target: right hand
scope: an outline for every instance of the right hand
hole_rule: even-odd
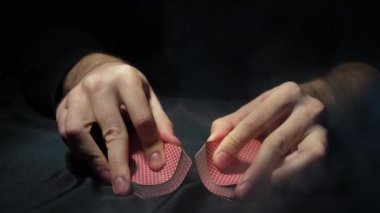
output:
[[[320,163],[325,155],[328,141],[326,129],[319,124],[320,119],[323,113],[324,107],[323,103],[319,100],[309,95],[303,91],[301,85],[293,82],[287,82],[265,92],[233,113],[218,119],[212,124],[211,135],[208,141],[221,140],[213,155],[213,159],[216,166],[222,169],[230,165],[231,161],[244,146],[250,141],[256,138],[263,138],[262,144],[253,162],[242,176],[237,185],[235,192],[236,197],[242,199],[248,198],[252,191],[266,183],[271,183],[274,185],[284,185],[294,180],[294,178],[302,174],[307,170]]]
[[[150,167],[156,171],[165,165],[165,159],[162,141],[180,145],[179,141],[175,135],[171,121],[163,110],[154,92],[143,74],[133,67],[123,63],[105,63],[91,70],[68,92],[59,105],[56,112],[56,118],[60,135],[73,153],[87,161],[97,176],[107,183],[112,183],[114,194],[119,195],[126,195],[130,190],[130,171],[128,162],[129,156],[129,142],[131,138],[123,118],[124,113],[128,117],[136,132]],[[102,153],[90,133],[91,128],[94,123],[98,123],[102,131],[107,150],[108,160]]]

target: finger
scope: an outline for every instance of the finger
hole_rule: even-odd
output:
[[[315,163],[319,161],[325,156],[327,143],[327,135],[326,131],[323,127],[319,126],[314,126],[308,135],[303,139],[299,145],[299,148],[296,152],[292,153],[291,157],[286,159],[283,165],[272,172],[271,179],[272,183],[279,185],[289,181],[295,177],[299,175],[308,168]]]
[[[228,133],[232,131],[235,126],[237,125],[238,121],[237,116],[235,116],[232,114],[219,118],[215,120],[214,120],[211,126],[210,135],[207,139],[207,141],[218,141],[223,139]]]
[[[252,109],[250,113],[224,138],[214,153],[213,158],[215,163],[219,168],[223,168],[227,167],[235,154],[248,142],[261,134],[269,125],[274,123],[282,117],[290,112],[298,98],[301,92],[301,91],[297,85],[293,83],[285,83],[277,89],[272,91],[270,95],[259,105],[254,109]]]
[[[180,140],[175,136],[174,128],[173,124],[163,109],[157,97],[151,88],[151,95],[150,104],[154,118],[156,122],[159,133],[162,139],[166,142],[167,142],[181,146]]]
[[[120,112],[120,105],[115,94],[114,88],[107,86],[113,83],[102,81],[105,80],[107,81],[111,79],[100,79],[96,76],[88,76],[84,82],[85,89],[89,95],[91,104],[92,104],[95,117],[102,131],[107,149],[108,156],[108,160],[111,172],[113,190],[116,195],[126,195],[130,190],[130,172],[128,164],[128,134],[121,115]]]
[[[90,134],[90,130],[93,123],[95,119],[91,110],[89,110],[90,105],[87,98],[80,97],[79,95],[72,95],[68,99],[67,107],[68,105],[67,115],[65,121],[65,134],[67,138],[67,142],[66,143],[72,152],[81,158],[83,158],[88,162],[92,169],[95,173],[102,181],[106,183],[110,183],[110,172],[108,162],[106,158]]]
[[[150,168],[157,170],[163,167],[165,163],[165,157],[163,149],[163,144],[159,134],[157,126],[146,95],[143,88],[143,84],[141,78],[137,75],[130,72],[126,79],[121,83],[119,92],[122,99],[128,111],[131,120],[143,147],[146,158],[148,160]]]
[[[61,137],[64,141],[65,142],[67,138],[66,134],[65,125],[66,118],[67,114],[66,103],[67,98],[65,97],[60,103],[57,108],[56,113],[56,120],[58,128],[59,133]]]
[[[221,118],[216,119],[212,124],[211,127],[210,135],[207,141],[211,141],[220,140],[226,136],[233,128],[235,128],[238,123],[242,120],[253,110],[268,97],[271,93],[273,89],[265,92],[256,98],[240,108],[235,112]]]
[[[285,156],[304,136],[309,128],[314,122],[321,109],[311,108],[310,105],[315,104],[310,102],[310,99],[305,99],[305,103],[299,103],[294,109],[292,113],[286,121],[266,138],[263,143],[256,158],[255,163],[250,166],[242,178],[236,191],[238,197],[243,197],[247,196],[251,188],[261,180],[265,179]]]

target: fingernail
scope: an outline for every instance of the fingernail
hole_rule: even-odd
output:
[[[217,167],[222,168],[226,168],[229,164],[231,160],[231,155],[228,153],[223,151],[219,153],[215,156],[214,161]]]
[[[240,198],[242,198],[246,196],[247,196],[248,193],[250,189],[250,184],[246,182],[242,182],[244,183],[238,185],[236,189],[237,196]]]
[[[127,184],[124,178],[122,177],[118,177],[114,179],[113,184],[113,189],[115,194],[118,195],[124,195],[126,194],[128,190],[127,189]]]
[[[152,169],[158,169],[162,167],[162,157],[160,153],[161,152],[155,152],[150,155],[150,165]]]
[[[110,171],[108,170],[101,170],[100,173],[99,172],[101,178],[104,182],[109,183],[111,178]]]

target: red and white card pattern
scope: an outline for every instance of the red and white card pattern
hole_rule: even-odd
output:
[[[151,170],[146,160],[142,149],[133,150],[131,155],[130,164],[131,171],[132,177],[132,185],[134,194],[142,198],[149,198],[167,194],[177,189],[180,185],[186,176],[190,168],[191,164],[191,160],[187,154],[183,150],[180,146],[168,143],[164,143],[164,149],[166,160],[166,162],[163,168],[157,171]]]
[[[150,198],[170,193],[177,189],[185,178],[191,166],[191,160],[184,150],[179,146],[168,143],[164,143],[164,149],[166,160],[165,166],[161,169],[157,171],[151,170],[140,147],[136,146],[135,150],[131,150],[130,165],[132,177],[132,185],[134,194],[142,198]],[[222,170],[217,168],[213,163],[212,157],[214,152],[219,144],[217,141],[207,142],[202,147],[195,156],[196,165],[202,182],[209,191],[224,198],[230,199],[234,198],[234,190],[241,176],[254,160],[261,144],[258,140],[252,140],[238,153],[228,168]]]
[[[231,163],[227,168],[223,169],[217,168],[213,162],[212,157],[216,149],[220,142],[214,141],[206,142],[203,146],[198,152],[195,156],[196,165],[202,182],[207,189],[211,192],[215,194],[224,198],[230,199],[234,199],[234,191],[238,182],[240,178],[248,168],[254,160],[261,145],[260,141],[252,140],[244,146],[242,150],[237,154]]]

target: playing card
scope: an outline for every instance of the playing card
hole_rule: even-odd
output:
[[[191,160],[181,147],[173,144],[168,143],[164,143],[164,151],[166,159],[166,163],[162,169],[156,171],[151,169],[150,168],[144,154],[142,149],[139,145],[135,145],[131,151],[130,163],[132,184],[133,190],[136,195],[142,198],[147,198],[154,197],[166,194],[171,192],[178,188],[184,179],[191,165]]]
[[[182,148],[178,146],[167,143],[164,143],[164,149],[166,160],[165,166],[161,169],[157,171],[151,170],[141,149],[136,151],[132,153],[131,160],[132,165],[131,165],[132,174],[133,172],[132,179],[133,182],[142,185],[155,185],[163,183],[168,181],[174,174],[177,168],[182,152]]]
[[[238,182],[240,178],[251,164],[254,160],[259,149],[261,144],[258,140],[252,140],[244,146],[242,150],[237,154],[231,163],[227,168],[223,169],[217,168],[213,162],[212,157],[216,149],[220,142],[216,141],[206,142],[202,148],[198,152],[195,157],[197,167],[201,180],[207,189],[211,192],[219,196],[226,198],[232,199],[234,196],[234,191]]]
[[[166,194],[171,192],[178,188],[184,179],[191,165],[191,160],[185,152],[182,152],[180,160],[178,165],[173,176],[167,181],[163,183],[156,185],[141,185],[133,183],[134,189],[134,193],[138,196],[142,198],[149,198],[158,196]]]

